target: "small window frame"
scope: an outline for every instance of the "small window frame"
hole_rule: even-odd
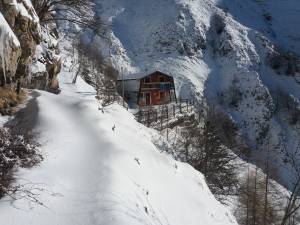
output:
[[[147,84],[151,83],[151,77],[149,76],[144,78],[144,83]]]

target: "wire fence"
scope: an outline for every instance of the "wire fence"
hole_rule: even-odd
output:
[[[117,93],[115,89],[108,89],[110,90],[106,90],[105,93],[97,93],[96,98],[99,102],[101,107],[99,108],[102,108],[113,104],[116,103],[122,106],[128,110],[128,103]]]
[[[196,113],[198,118],[201,118],[202,111],[198,104],[196,104],[194,100],[186,99],[179,99],[177,103],[172,103],[165,105],[146,107],[141,108],[138,112],[134,114],[137,121],[149,127],[153,127],[159,129],[157,130],[162,130],[169,126],[171,122],[176,122],[176,120],[185,117],[189,116]]]

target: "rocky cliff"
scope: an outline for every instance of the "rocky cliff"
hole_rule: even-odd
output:
[[[300,122],[299,111],[300,88],[299,83],[299,45],[299,31],[295,28],[299,26],[299,15],[300,3],[295,0],[280,1],[226,0],[221,1],[213,0],[156,0],[150,1],[142,0],[135,4],[130,0],[99,0],[95,11],[98,17],[110,25],[105,34],[107,38],[97,37],[93,39],[100,46],[104,55],[110,57],[115,67],[125,70],[129,74],[138,71],[146,74],[150,71],[159,70],[174,76],[178,95],[184,98],[192,98],[200,102],[205,102],[212,108],[218,108],[225,112],[234,122],[243,138],[253,150],[252,155],[257,162],[262,161],[267,149],[272,149],[274,167],[279,167],[281,175],[288,184],[290,176],[286,175],[286,159],[285,154],[287,150],[292,152],[299,148],[299,126]]]
[[[39,19],[30,0],[2,0],[0,2],[1,24],[1,38],[2,48],[0,72],[1,86],[9,84],[13,84],[18,82],[25,87],[42,89],[57,92],[59,89],[57,78],[57,74],[59,73],[61,63],[58,50],[57,36],[53,35],[53,29],[55,29],[55,25],[44,24],[41,26]]]

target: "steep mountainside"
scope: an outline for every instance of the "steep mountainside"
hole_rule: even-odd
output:
[[[208,188],[203,176],[189,165],[175,161],[171,156],[161,152],[152,142],[153,137],[159,140],[159,133],[136,122],[132,114],[123,107],[117,104],[106,107],[103,111],[98,110],[99,104],[95,97],[95,90],[79,77],[76,85],[71,82],[76,73],[70,71],[74,58],[71,50],[71,41],[65,41],[61,46],[64,51],[64,63],[60,80],[62,91],[58,96],[42,91],[33,92],[34,104],[38,111],[27,116],[37,123],[33,125],[40,135],[41,151],[45,158],[39,166],[29,169],[20,169],[16,174],[16,182],[19,187],[13,197],[7,196],[0,200],[0,221],[5,224],[16,225],[26,224],[37,225],[55,224],[70,225],[93,225],[97,224],[112,225],[129,224],[133,225],[148,224],[154,225],[171,224],[177,225],[187,224],[192,225],[202,223],[208,225],[237,225],[235,219],[225,207],[216,200]]]
[[[112,60],[116,67],[125,69],[126,73],[130,73],[134,71],[148,71],[159,70],[171,74],[175,77],[178,94],[182,97],[195,98],[200,102],[204,100],[211,106],[219,106],[229,114],[238,126],[245,140],[256,152],[252,154],[257,161],[264,156],[264,149],[271,148],[276,166],[281,168],[283,182],[289,182],[289,176],[285,175],[286,167],[283,151],[288,150],[295,151],[299,144],[300,104],[299,106],[300,90],[299,77],[300,73],[299,54],[300,43],[298,27],[300,22],[299,17],[300,4],[297,0],[279,1],[262,1],[248,0],[244,1],[184,0],[155,0],[151,1],[143,0],[137,2],[132,0],[96,0],[96,13],[102,20],[111,25],[105,32],[110,41],[97,37],[93,40],[101,46],[103,54],[107,56],[112,55]]]
[[[160,133],[137,122],[131,112],[114,100],[104,108],[101,92],[109,91],[103,82],[110,80],[115,95],[114,69],[129,74],[136,72],[150,73],[155,70],[174,75],[178,97],[195,100],[202,111],[210,112],[211,109],[225,113],[232,129],[239,129],[233,138],[237,147],[241,143],[252,148],[249,165],[236,156],[225,146],[220,149],[230,153],[240,167],[237,175],[238,179],[247,178],[247,184],[239,190],[246,196],[247,218],[249,208],[248,199],[252,199],[254,219],[258,210],[263,211],[257,200],[264,195],[264,202],[272,204],[272,194],[257,195],[258,172],[264,180],[264,158],[268,157],[268,164],[281,186],[271,180],[270,182],[281,189],[274,195],[281,204],[273,208],[283,215],[287,192],[286,187],[290,187],[297,171],[290,169],[293,162],[300,169],[300,61],[300,31],[296,29],[300,24],[300,2],[296,0],[183,0],[94,0],[93,12],[83,11],[102,23],[97,24],[97,34],[91,31],[93,23],[83,28],[77,24],[59,19],[59,30],[53,22],[42,25],[30,0],[0,0],[0,94],[5,92],[7,88],[16,93],[19,85],[28,88],[29,99],[10,124],[7,117],[0,117],[0,129],[15,134],[0,140],[1,166],[12,165],[7,171],[8,177],[1,169],[0,184],[2,189],[0,203],[0,224],[19,225],[23,224],[40,225],[54,224],[71,225],[130,225],[200,225],[237,225],[236,220],[225,206],[218,202],[207,186],[208,177],[226,181],[231,177],[204,176],[186,163],[174,160],[177,149],[169,141],[175,142],[181,127],[167,128]],[[6,146],[13,142],[33,147],[40,159],[34,164],[21,167],[19,161],[29,159],[27,155],[14,159]],[[182,123],[195,122],[197,127],[193,135],[198,134],[202,128],[197,118],[191,117]],[[255,175],[253,199],[249,194],[249,175]],[[84,81],[86,77],[97,81],[96,90]],[[28,144],[20,132],[29,133],[34,142]],[[233,208],[239,207],[237,196],[231,198]],[[211,142],[219,142],[208,150],[222,145],[219,139],[211,138]],[[197,148],[206,148],[209,143],[199,142]],[[67,3],[56,16],[66,13]],[[211,137],[218,136],[210,129],[206,134]],[[202,159],[208,161],[209,154],[199,154]],[[111,77],[107,77],[102,70],[108,69]],[[289,153],[296,157],[290,162]],[[258,171],[252,162],[263,169]],[[14,162],[10,164],[1,163],[10,160]],[[268,183],[261,190],[268,189]],[[265,207],[265,214],[270,210]],[[167,141],[163,133],[167,133]]]

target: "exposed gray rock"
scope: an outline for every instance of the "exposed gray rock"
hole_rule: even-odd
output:
[[[20,81],[22,85],[31,88],[35,88],[57,92],[59,89],[57,75],[60,71],[61,63],[60,57],[58,55],[58,50],[57,37],[49,34],[50,27],[41,27],[35,11],[30,1],[21,0],[17,2],[12,0],[3,0],[0,4],[0,10],[3,14],[11,29],[19,41],[20,45],[19,50],[14,46],[11,46],[13,54],[10,54],[10,64],[6,69],[9,77],[9,81],[15,82]],[[41,46],[42,51],[37,51],[37,46]],[[34,70],[31,69],[32,64],[34,64]],[[0,67],[0,72],[4,70]]]

